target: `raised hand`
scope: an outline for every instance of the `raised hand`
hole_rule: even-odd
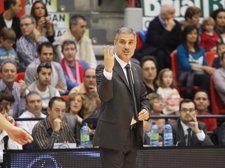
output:
[[[108,72],[112,72],[112,70],[114,66],[114,57],[113,50],[113,46],[105,46],[104,49],[104,60],[105,70]]]

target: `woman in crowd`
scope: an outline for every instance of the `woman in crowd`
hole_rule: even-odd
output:
[[[225,9],[218,9],[214,11],[211,16],[212,16],[212,17],[215,21],[216,24],[214,30],[215,28],[215,32],[219,35],[221,42],[225,43]]]
[[[188,96],[192,96],[192,86],[198,86],[202,89],[209,93],[210,79],[210,75],[214,73],[214,68],[208,66],[206,61],[205,54],[205,50],[199,46],[199,41],[198,43],[199,35],[199,30],[196,25],[187,25],[182,33],[182,44],[178,46],[177,50],[179,74],[179,83],[181,86],[185,86],[185,84],[187,88],[187,92]]]
[[[151,56],[146,56],[142,58],[141,63],[142,70],[143,74],[143,80],[147,90],[147,94],[149,94],[155,92],[156,92],[157,87],[156,83],[157,71],[157,64],[155,58]]]
[[[33,16],[36,21],[36,27],[43,36],[47,37],[50,42],[54,42],[54,37],[55,33],[53,23],[52,24],[51,19],[48,15],[48,12],[45,3],[40,0],[38,0],[34,2],[31,9],[31,16]]]

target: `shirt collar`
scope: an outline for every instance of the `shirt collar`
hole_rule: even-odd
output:
[[[127,63],[120,59],[117,55],[118,54],[115,54],[115,58],[123,69],[124,69],[127,64]],[[131,63],[130,60],[128,64],[130,64],[131,67]]]
[[[189,127],[182,121],[181,120],[181,124],[186,135],[187,130]]]

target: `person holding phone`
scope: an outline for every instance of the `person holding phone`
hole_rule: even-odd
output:
[[[38,0],[34,2],[32,6],[30,15],[36,20],[36,26],[37,30],[41,33],[41,35],[48,37],[47,38],[50,42],[54,42],[54,38],[55,34],[54,26],[51,20],[50,16],[48,16],[48,13],[47,8],[45,3],[40,0]]]

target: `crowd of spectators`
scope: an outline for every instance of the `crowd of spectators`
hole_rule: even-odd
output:
[[[17,125],[33,135],[34,142],[31,148],[48,149],[54,148],[54,143],[62,143],[66,142],[79,144],[80,138],[80,128],[85,120],[92,117],[97,118],[99,108],[101,103],[97,92],[95,68],[97,64],[90,38],[84,35],[87,25],[87,20],[81,15],[75,15],[71,16],[68,30],[59,39],[54,39],[55,30],[50,18],[45,4],[39,0],[34,3],[31,9],[31,14],[22,16],[19,20],[16,16],[21,8],[21,0],[4,0],[4,11],[0,16],[0,58],[1,68],[0,91],[0,112]],[[194,135],[193,146],[214,145],[205,131],[215,131],[218,125],[216,119],[197,119],[195,115],[208,115],[213,113],[210,109],[210,75],[214,75],[215,86],[225,107],[225,93],[223,84],[225,80],[225,9],[219,9],[213,12],[212,17],[205,18],[201,26],[199,19],[202,10],[196,7],[189,7],[186,12],[184,21],[180,23],[174,19],[176,11],[172,5],[163,5],[160,11],[160,15],[156,17],[150,22],[145,43],[139,54],[137,63],[141,66],[143,73],[143,81],[147,89],[147,94],[152,109],[151,114],[160,116],[175,115],[179,116],[178,121],[170,120],[174,125],[175,144],[182,145],[186,143],[183,137],[187,132],[185,124],[190,124]],[[171,69],[171,53],[177,49],[178,71],[178,85],[186,87],[186,97],[182,97],[174,79],[174,73]],[[161,134],[165,119],[152,119],[144,123],[144,131],[150,131],[152,121],[156,122]],[[206,54],[209,50],[215,52],[213,67],[207,64]],[[14,121],[13,118],[24,118],[43,119],[40,121]],[[95,124],[91,123],[89,127],[90,134],[94,135]],[[24,78],[17,81],[18,72],[26,74]],[[193,86],[197,86],[201,89],[194,94]],[[5,136],[4,132],[0,130],[1,138]],[[194,100],[181,100],[188,97]]]

